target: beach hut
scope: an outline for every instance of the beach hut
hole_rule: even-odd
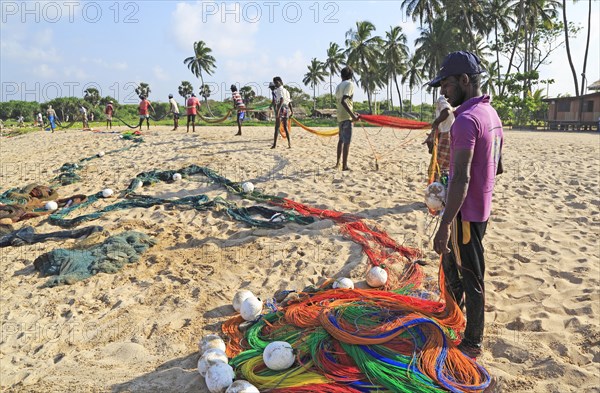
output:
[[[595,130],[599,130],[600,114],[600,92],[597,92],[576,97],[559,97],[542,100],[549,103],[548,110],[548,129],[553,130],[584,130],[588,131]]]

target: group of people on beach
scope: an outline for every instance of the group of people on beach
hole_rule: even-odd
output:
[[[496,176],[503,172],[501,157],[504,136],[500,118],[490,103],[490,97],[481,92],[481,74],[485,71],[476,55],[465,50],[447,54],[436,77],[427,83],[432,88],[441,88],[431,132],[425,142],[432,153],[435,143],[440,174],[437,179],[447,184],[446,199],[439,226],[433,242],[434,250],[441,255],[446,288],[460,307],[465,310],[467,323],[459,349],[468,356],[476,359],[481,353],[484,328],[484,280],[485,266],[483,240],[491,211],[492,195]],[[346,65],[341,71],[341,82],[337,86],[335,94],[339,135],[338,139],[336,167],[349,172],[348,159],[354,124],[360,117],[353,109],[354,86],[352,68]],[[292,145],[287,121],[295,114],[289,92],[284,86],[281,77],[275,76],[269,86],[272,95],[271,106],[274,110],[276,119],[272,149],[276,149],[280,128],[285,134],[290,149]],[[236,86],[231,86],[233,108],[237,113],[238,135],[242,135],[241,123],[247,110]],[[201,106],[193,94],[187,101],[188,129],[191,121],[193,133],[196,112]],[[174,130],[178,125],[179,111],[177,105],[170,94],[171,111],[174,121]],[[143,114],[142,110],[147,106],[140,104],[140,118]]]

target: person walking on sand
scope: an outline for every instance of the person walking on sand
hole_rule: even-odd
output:
[[[149,123],[149,117],[150,119],[149,109],[152,109],[152,112],[155,113],[154,109],[152,106],[150,101],[143,95],[141,95],[140,98],[140,102],[138,107],[139,111],[139,125],[138,123],[139,131],[141,132],[144,119],[146,120],[147,128],[148,131],[150,126]]]
[[[442,256],[442,266],[445,276],[445,286],[458,304],[466,309],[466,328],[458,348],[467,356],[475,358],[481,354],[484,329],[484,303],[485,299],[484,280],[485,269],[483,239],[491,212],[492,196],[496,175],[502,173],[501,157],[503,144],[503,131],[502,124],[495,109],[490,104],[490,97],[481,93],[481,75],[484,71],[479,58],[471,52],[459,51],[447,55],[437,76],[427,84],[432,87],[441,87],[440,94],[447,97],[450,106],[457,107],[454,113],[455,121],[450,130],[450,172],[446,204],[433,245],[435,251]]]
[[[199,99],[198,99],[193,92],[188,99],[186,104],[187,116],[187,132],[189,132],[190,121],[192,124],[192,129],[195,133],[195,120],[198,109],[199,111],[201,106]]]
[[[36,117],[37,126],[39,126],[43,131],[43,119],[41,111],[40,113],[39,111]]]
[[[288,143],[288,148],[291,148],[290,133],[288,129],[288,117],[293,117],[293,107],[292,105],[289,91],[283,86],[282,77],[277,76],[272,79],[275,86],[274,95],[276,124],[275,122],[274,142],[270,149],[275,149],[279,132],[280,125],[283,124],[284,131],[286,135]]]
[[[177,130],[178,126],[178,123],[180,115],[178,105],[174,98],[172,94],[168,95],[170,107],[169,112],[173,115],[174,127],[172,130],[173,131]]]
[[[353,74],[352,67],[346,66],[341,71],[342,82],[337,86],[336,90],[337,118],[339,130],[339,138],[337,146],[337,155],[336,168],[340,167],[340,157],[342,160],[342,171],[349,171],[348,162],[349,149],[352,137],[353,123],[359,119],[359,116],[353,112],[353,105],[354,83],[352,82]]]
[[[47,112],[46,110],[47,115],[51,130],[51,131],[53,134],[56,127],[55,121],[56,119],[56,113],[50,104],[48,107]]]
[[[89,128],[87,116],[87,110],[84,105],[80,105],[80,113],[82,117],[82,123],[83,129],[87,129]]]
[[[112,119],[114,112],[114,110],[113,101],[109,101],[106,106],[104,112],[106,116],[106,118],[107,126],[106,124],[107,129],[112,129]]]
[[[234,108],[237,112],[237,119],[238,131],[234,136],[242,136],[242,122],[245,116],[246,107],[240,94],[237,89],[236,85],[231,85],[232,99]]]

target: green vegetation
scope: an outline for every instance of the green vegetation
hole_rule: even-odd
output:
[[[332,83],[343,65],[350,65],[354,70],[357,84],[367,95],[366,102],[355,102],[355,110],[359,112],[397,115],[429,121],[433,120],[433,107],[438,90],[428,88],[426,97],[432,104],[413,105],[413,92],[435,76],[445,55],[454,50],[470,50],[479,56],[488,72],[484,77],[482,90],[493,96],[493,102],[505,124],[524,127],[536,127],[543,124],[547,109],[543,87],[553,83],[553,79],[539,80],[539,69],[547,64],[550,53],[565,47],[573,77],[575,97],[583,93],[588,51],[590,40],[591,0],[588,0],[587,40],[582,73],[577,72],[572,64],[569,42],[583,28],[567,21],[567,1],[553,0],[402,0],[401,7],[407,16],[421,23],[412,54],[401,26],[390,26],[384,37],[376,35],[376,26],[368,21],[356,21],[344,36],[344,46],[331,41],[323,60],[312,58],[303,80],[304,84],[312,89],[312,97],[297,87],[287,86],[295,107],[310,115],[314,109],[336,108]],[[96,120],[103,120],[103,108],[109,100],[113,100],[117,116],[128,122],[137,123],[137,105],[120,105],[111,97],[100,97],[96,89],[88,88],[83,98],[63,97],[44,103],[14,101],[0,102],[0,118],[9,126],[16,124],[18,116],[23,116],[26,124],[32,124],[36,113],[44,114],[48,105],[52,105],[61,121],[79,116],[78,107],[83,104]],[[195,41],[193,47],[193,55],[182,61],[200,81],[199,96],[204,99],[203,112],[212,117],[222,117],[232,108],[231,101],[219,102],[210,99],[211,92],[202,75],[212,75],[216,68],[216,60],[212,55],[212,50],[202,41]],[[251,86],[241,86],[240,93],[248,105],[257,106],[270,101],[270,97],[257,97]],[[189,81],[182,81],[178,89],[179,95],[186,98],[195,90]],[[315,87],[326,80],[330,82],[329,93],[317,97]],[[167,103],[153,103],[157,118],[168,112]],[[316,119],[305,123],[315,126],[330,126],[331,119]],[[135,91],[149,96],[151,90],[149,85],[142,82]],[[264,123],[249,119],[245,126]],[[395,104],[391,98],[396,93],[401,101]],[[234,125],[233,118],[221,124]],[[582,86],[578,87],[578,75],[582,77]],[[501,56],[505,59],[506,67],[501,66]]]

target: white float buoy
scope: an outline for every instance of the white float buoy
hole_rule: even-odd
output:
[[[201,357],[207,350],[215,348],[225,352],[226,348],[225,342],[223,341],[221,337],[215,334],[209,334],[209,335],[202,337],[199,343],[199,353]]]
[[[102,191],[102,195],[104,198],[108,198],[112,196],[114,193],[112,189],[108,188],[107,188],[103,190]]]
[[[366,276],[366,281],[369,286],[374,287],[380,287],[386,284],[388,277],[387,271],[382,268],[378,266],[373,266],[368,272]]]
[[[100,151],[97,155],[98,157],[102,157],[106,154],[105,153],[104,151]]]
[[[253,385],[249,382],[245,380],[235,380],[229,387],[226,391],[225,393],[260,393],[260,391]]]
[[[53,201],[48,201],[45,205],[45,209],[49,211],[54,211],[58,209],[58,205],[57,202]]]
[[[354,289],[354,285],[353,281],[349,278],[345,277],[340,277],[342,278],[337,278],[334,282],[332,286],[335,289],[339,289],[337,288],[344,289]]]
[[[244,301],[245,300],[250,297],[255,297],[255,296],[251,291],[247,290],[239,290],[235,295],[232,302],[233,308],[234,308],[236,312],[240,312],[240,310],[241,306]]]
[[[245,299],[241,304],[240,309],[240,313],[243,319],[247,321],[255,321],[262,314],[263,304],[261,300],[253,296]]]
[[[427,186],[425,193],[425,203],[429,209],[436,211],[440,210],[444,207],[446,195],[446,191],[444,186],[438,182],[434,182]]]
[[[232,384],[235,377],[235,374],[232,367],[226,363],[218,362],[211,366],[206,373],[205,380],[207,387],[211,393],[224,393]]]
[[[284,341],[275,341],[268,344],[263,353],[263,360],[265,364],[269,369],[277,371],[288,369],[294,363],[295,359],[293,348],[290,344]]]
[[[200,375],[205,376],[207,372],[210,367],[218,362],[228,363],[228,358],[225,352],[218,348],[210,348],[199,358],[197,366],[198,371]]]
[[[244,182],[242,185],[242,190],[246,193],[251,193],[254,191],[254,187],[253,183],[249,182]]]
[[[174,173],[172,177],[173,180],[176,181],[180,181],[182,179],[182,175],[179,173]]]

